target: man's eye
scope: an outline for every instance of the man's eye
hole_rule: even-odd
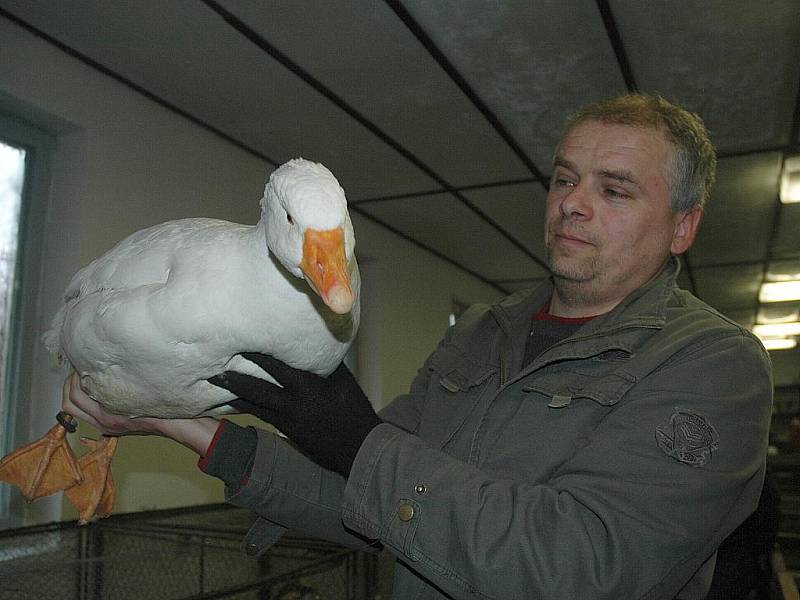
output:
[[[574,182],[571,181],[567,179],[561,178],[556,178],[555,180],[555,184],[560,187],[570,187],[574,186]]]
[[[609,188],[605,188],[605,194],[609,197],[615,199],[626,199],[630,197],[628,194],[623,191],[618,190]]]

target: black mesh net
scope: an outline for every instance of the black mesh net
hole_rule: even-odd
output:
[[[208,598],[292,600],[331,599],[389,599],[392,566],[390,558],[347,549],[327,542],[290,535],[285,536],[264,556],[256,560],[245,557],[240,550],[241,539],[254,518],[252,513],[223,505],[211,507],[121,515],[80,527],[73,523],[19,529],[0,533],[0,600],[57,599],[171,599]]]

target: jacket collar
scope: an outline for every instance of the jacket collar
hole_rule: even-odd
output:
[[[677,287],[676,281],[680,268],[678,257],[671,256],[659,274],[646,284],[633,292],[609,312],[591,321],[589,329],[596,329],[598,333],[623,327],[639,326],[653,328],[662,328],[666,321],[666,311],[668,300]]]
[[[630,352],[635,341],[629,334],[634,331],[662,329],[665,323],[667,303],[672,293],[677,287],[676,281],[680,266],[678,258],[672,255],[659,274],[646,284],[633,292],[609,312],[589,321],[568,339],[576,341],[591,338],[596,342],[586,347],[588,352],[617,348]],[[552,277],[536,288],[513,294],[491,307],[491,311],[506,339],[507,352],[505,364],[515,366],[514,370],[518,370],[521,363],[532,315],[549,301],[553,290]]]

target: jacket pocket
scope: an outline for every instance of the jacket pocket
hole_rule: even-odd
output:
[[[467,391],[479,385],[498,370],[498,366],[488,364],[478,361],[454,346],[445,346],[433,354],[429,360],[428,369],[442,388],[451,393]]]
[[[603,357],[589,360],[565,362],[555,366],[546,367],[530,376],[523,386],[523,391],[541,393],[550,399],[549,407],[556,408],[566,407],[575,399],[586,398],[604,406],[615,405],[636,383],[638,378],[625,370],[623,361],[608,360]]]
[[[460,430],[487,390],[496,379],[500,366],[479,361],[452,345],[439,348],[429,359],[427,365],[429,380],[423,417],[418,435],[435,447],[444,448]]]

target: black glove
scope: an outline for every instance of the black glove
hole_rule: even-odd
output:
[[[364,440],[373,428],[382,422],[346,366],[342,362],[328,378],[293,368],[273,357],[257,353],[241,353],[243,357],[257,364],[284,387],[279,387],[265,380],[233,371],[226,371],[207,380],[211,383],[228,390],[239,397],[228,403],[239,411],[252,414],[273,425],[288,437],[303,452],[319,465],[348,477],[356,455]]]

